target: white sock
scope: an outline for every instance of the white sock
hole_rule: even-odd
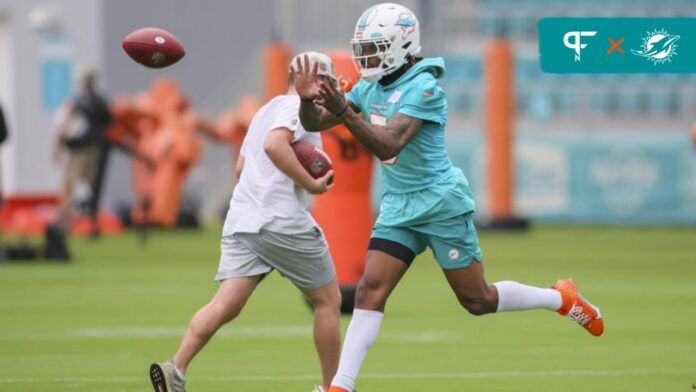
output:
[[[546,288],[539,288],[522,284],[512,281],[501,281],[493,284],[497,289],[499,298],[498,303],[497,312],[513,311],[542,308],[554,311],[558,310],[562,305],[562,298],[560,292],[554,289]]]
[[[367,353],[370,348],[377,338],[383,317],[382,312],[368,310],[355,309],[346,333],[337,373],[333,379],[331,385],[339,387],[351,392],[354,387],[356,378]]]
[[[179,370],[179,368],[174,365],[174,368],[176,372],[178,377],[182,380],[185,380],[185,376],[184,373]]]

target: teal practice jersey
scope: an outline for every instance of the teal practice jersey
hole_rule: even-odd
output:
[[[370,83],[362,80],[345,96],[360,109],[365,120],[376,125],[385,126],[394,115],[398,113],[423,120],[423,125],[419,132],[403,149],[396,157],[382,163],[382,175],[384,190],[379,220],[387,220],[381,223],[395,225],[410,224],[437,219],[445,219],[474,210],[474,201],[466,179],[460,170],[452,165],[446,152],[444,134],[447,121],[447,102],[444,93],[437,80],[444,75],[445,70],[443,58],[427,58],[418,62],[395,81],[386,87],[378,83]],[[384,203],[390,200],[397,201],[401,194],[414,196],[418,194],[417,199],[428,198],[422,202],[400,200],[399,204],[404,203],[409,204],[408,211],[401,210],[398,216],[382,216],[392,208]]]

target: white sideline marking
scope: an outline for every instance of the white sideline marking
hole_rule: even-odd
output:
[[[444,378],[453,379],[500,378],[525,378],[583,376],[598,377],[627,376],[636,375],[692,373],[694,369],[646,369],[606,370],[585,370],[567,369],[536,371],[502,371],[480,372],[442,372],[376,373],[360,375],[360,379],[440,379]],[[105,377],[101,378],[77,377],[64,377],[60,378],[8,378],[0,379],[0,383],[8,384],[15,383],[88,383],[117,382],[140,383],[145,381],[147,377]],[[234,381],[238,382],[251,381],[311,381],[319,379],[319,375],[286,375],[282,376],[266,375],[259,375],[255,376],[238,376],[206,377],[196,378],[201,381]]]
[[[100,338],[141,337],[179,337],[183,335],[185,331],[185,327],[119,327],[115,328],[84,328],[72,330],[69,334],[75,337],[88,338]],[[238,327],[232,326],[219,330],[215,336],[248,337],[283,338],[299,336],[312,336],[312,329],[311,325],[303,325],[301,326],[269,326],[247,327]]]
[[[135,337],[181,337],[185,331],[185,327],[120,327],[118,328],[86,328],[71,330],[70,335],[74,337],[87,338],[112,338]],[[312,336],[312,325],[287,326],[229,327],[218,331],[215,336],[230,337],[259,337],[281,339]],[[426,331],[415,333],[395,333],[387,334],[380,340],[387,341],[411,342],[418,341],[426,342],[449,341],[455,337],[451,334],[438,331]]]
[[[162,338],[181,337],[185,332],[185,327],[181,326],[176,327],[166,326],[138,327],[95,328],[79,328],[70,330],[63,334],[58,333],[0,336],[0,341],[25,341],[29,340],[60,341],[97,339]],[[215,336],[225,338],[259,338],[281,340],[287,340],[311,338],[312,334],[312,327],[310,323],[306,325],[265,326],[229,326],[218,331]],[[386,334],[379,339],[383,341],[406,342],[448,342],[457,340],[457,335],[449,331],[424,331],[412,333],[404,332]]]

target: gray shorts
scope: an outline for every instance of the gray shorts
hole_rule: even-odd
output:
[[[221,243],[221,257],[218,271],[215,280],[220,281],[233,277],[264,275],[275,269],[283,276],[291,280],[299,289],[312,290],[323,286],[336,277],[332,259],[325,239],[322,232],[318,228],[309,231],[298,234],[284,234],[263,230],[258,233],[238,233],[228,236],[223,236]]]

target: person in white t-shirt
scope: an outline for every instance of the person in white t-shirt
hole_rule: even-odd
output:
[[[302,140],[321,147],[320,133],[310,133],[303,128],[299,119],[300,98],[295,92],[291,73],[287,94],[275,97],[258,111],[252,121],[242,147],[236,170],[239,181],[233,193],[223,230],[221,245],[221,258],[216,278],[221,284],[213,299],[196,313],[190,323],[177,352],[171,360],[163,363],[153,363],[150,367],[150,376],[155,391],[180,392],[185,390],[185,373],[191,361],[220,327],[237,316],[260,281],[275,268],[302,291],[314,308],[314,339],[320,362],[324,386],[329,384],[337,369],[340,346],[340,308],[341,298],[333,264],[324,235],[309,211],[310,194],[321,194],[329,190],[333,171],[318,179],[313,179],[300,163],[291,147],[291,143]],[[298,56],[308,56],[312,66],[316,65],[321,78],[335,80],[332,63],[328,56],[313,51]],[[289,67],[295,67],[297,56]]]

